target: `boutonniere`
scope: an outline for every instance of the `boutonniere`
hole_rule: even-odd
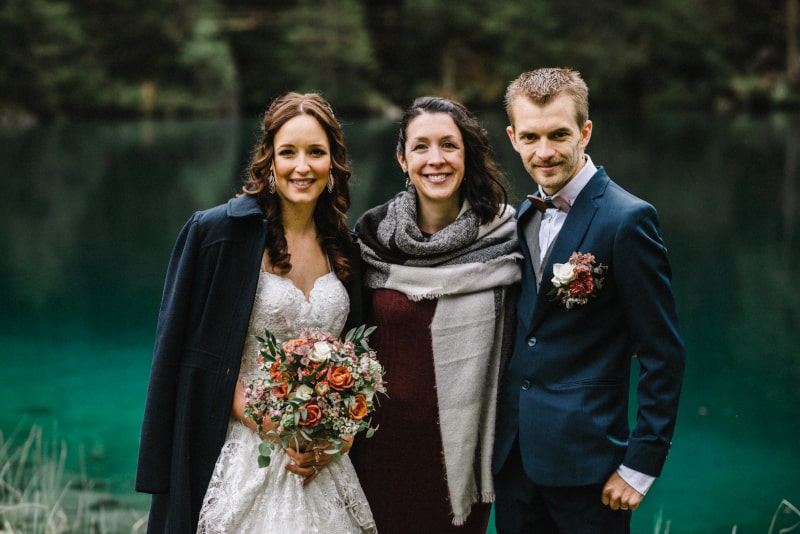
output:
[[[596,260],[593,254],[587,253],[574,252],[567,263],[554,263],[553,268],[554,275],[551,281],[554,287],[548,294],[553,302],[560,300],[567,310],[577,305],[583,305],[587,303],[590,297],[595,297],[597,292],[602,286],[604,273],[608,267],[602,264],[595,265]]]

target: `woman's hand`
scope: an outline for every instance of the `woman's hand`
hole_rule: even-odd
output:
[[[303,485],[307,485],[315,479],[323,468],[333,461],[336,455],[326,453],[324,444],[314,446],[306,445],[305,447],[301,446],[301,452],[294,448],[286,448],[285,451],[292,461],[285,466],[287,470],[305,478]],[[344,454],[348,452],[352,446],[354,438],[353,436],[348,436],[344,438],[340,453]]]

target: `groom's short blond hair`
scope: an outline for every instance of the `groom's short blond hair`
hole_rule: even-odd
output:
[[[525,97],[539,105],[546,105],[561,93],[568,94],[575,104],[577,125],[582,128],[588,118],[588,87],[578,71],[566,68],[542,68],[523,73],[515,80],[509,84],[505,96],[505,109],[512,127],[514,123],[512,111],[512,104],[516,98]]]

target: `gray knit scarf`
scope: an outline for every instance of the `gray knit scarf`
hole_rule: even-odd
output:
[[[506,294],[509,286],[519,281],[521,256],[516,239],[516,227],[513,208],[503,205],[500,215],[488,224],[482,226],[466,201],[456,221],[427,238],[417,227],[416,192],[411,187],[388,202],[365,213],[355,225],[362,244],[362,256],[366,264],[364,282],[371,289],[389,288],[404,293],[412,300],[438,298],[431,326],[432,343],[439,417],[447,482],[454,525],[463,525],[475,501],[493,502],[495,497],[491,466],[499,369],[503,351],[507,350],[513,316],[508,309]]]

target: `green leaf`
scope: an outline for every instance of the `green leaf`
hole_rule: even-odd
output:
[[[269,457],[274,447],[273,443],[269,440],[263,440],[258,447],[259,453],[265,456]]]
[[[349,341],[352,340],[353,337],[356,330],[356,328],[351,328],[346,334],[344,338],[344,339]]]
[[[259,455],[257,459],[259,467],[267,467],[270,463],[270,456],[273,449],[274,445],[271,441],[267,440],[263,440],[259,445],[258,449],[259,451]]]
[[[378,328],[375,326],[371,326],[364,331],[363,336],[363,337],[367,338]]]

